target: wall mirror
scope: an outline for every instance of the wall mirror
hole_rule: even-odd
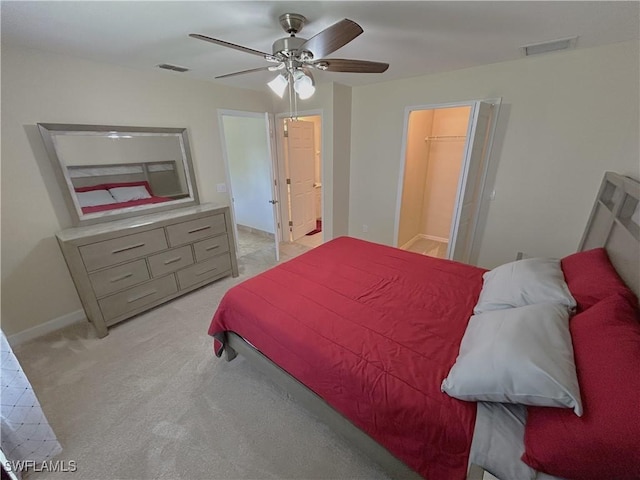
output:
[[[199,204],[186,128],[169,128],[58,124],[39,123],[38,126],[75,225],[86,225]]]

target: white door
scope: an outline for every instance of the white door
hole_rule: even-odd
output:
[[[490,128],[494,111],[494,105],[483,102],[475,102],[470,116],[464,157],[458,184],[456,202],[451,227],[447,254],[447,258],[466,263],[470,263],[471,251],[474,240],[488,159],[488,153]]]
[[[288,177],[290,185],[290,218],[291,240],[295,241],[316,228],[315,197],[315,191],[314,187],[315,175],[314,128],[313,122],[295,121],[287,121],[287,134],[285,141]]]
[[[237,231],[239,225],[253,231],[263,232],[269,236],[273,234],[276,240],[274,256],[277,260],[279,255],[277,239],[278,235],[274,204],[278,201],[274,196],[273,157],[272,142],[268,114],[223,110],[219,110],[219,116],[224,155],[228,177],[227,187],[230,191],[231,207],[239,256],[254,247],[251,241],[243,242],[242,232]]]

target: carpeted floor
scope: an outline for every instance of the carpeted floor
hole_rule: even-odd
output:
[[[111,328],[109,337],[97,339],[90,325],[82,323],[19,346],[14,349],[34,387],[44,410],[64,449],[56,460],[75,460],[79,470],[75,473],[30,473],[29,480],[74,478],[85,480],[98,479],[329,479],[346,478],[379,479],[389,477],[251,367],[240,357],[230,363],[216,358],[212,352],[212,342],[206,333],[212,314],[225,291],[231,286],[273,265],[272,252],[268,249],[249,254],[239,259],[241,275],[238,279],[227,278]],[[304,251],[305,247],[292,244],[283,247],[283,262]]]

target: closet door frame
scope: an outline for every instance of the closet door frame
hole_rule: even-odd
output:
[[[408,106],[405,108],[403,132],[403,139],[401,147],[400,164],[397,193],[394,229],[394,246],[398,246],[400,219],[406,162],[409,119],[411,113],[415,111],[433,110],[456,107],[470,107],[473,112],[479,103],[487,103],[493,105],[493,113],[490,124],[484,156],[485,160],[482,167],[480,193],[480,200],[474,215],[474,226],[471,234],[472,240],[471,252],[469,256],[469,263],[474,264],[478,261],[479,243],[486,221],[486,212],[490,200],[492,200],[494,195],[487,183],[489,177],[488,173],[494,170],[493,165],[495,161],[491,155],[494,138],[502,99],[498,97],[457,102]],[[464,191],[459,191],[457,196],[464,195]],[[450,247],[447,252],[452,253]],[[471,187],[467,183],[466,188]],[[464,152],[468,150],[467,145]],[[467,138],[467,143],[471,140]]]

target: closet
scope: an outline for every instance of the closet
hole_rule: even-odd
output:
[[[446,258],[459,180],[464,157],[471,106],[411,111],[409,116],[400,220],[398,234],[398,246],[404,249],[441,258]]]

